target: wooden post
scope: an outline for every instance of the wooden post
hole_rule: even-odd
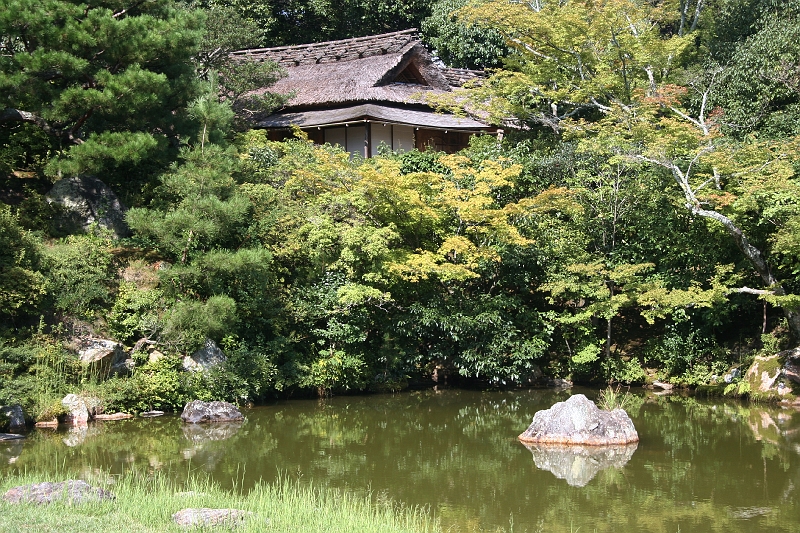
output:
[[[365,136],[364,157],[367,158],[372,157],[372,139],[371,122],[366,120],[365,125]]]

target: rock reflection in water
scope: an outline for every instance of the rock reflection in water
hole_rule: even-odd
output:
[[[603,446],[557,445],[531,444],[524,443],[525,447],[532,453],[536,467],[542,470],[551,471],[558,479],[565,479],[568,484],[572,486],[582,487],[588,484],[600,471],[610,467],[621,468],[630,460],[639,443],[633,443],[626,445]]]
[[[192,442],[197,443],[201,443],[207,441],[218,441],[225,440],[235,435],[241,428],[244,422],[225,422],[221,423],[193,424],[184,424],[182,429],[185,437]]]
[[[19,439],[17,440],[0,440],[0,462],[7,464],[11,464],[15,463],[17,459],[23,451],[23,439]]]
[[[229,453],[231,444],[222,442],[235,436],[245,422],[222,422],[220,423],[183,424],[182,429],[184,436],[192,444],[182,450],[183,458],[202,465],[205,470],[213,471],[217,466]]]

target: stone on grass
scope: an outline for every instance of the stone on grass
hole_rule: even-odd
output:
[[[223,422],[238,421],[245,419],[240,411],[233,405],[227,402],[218,401],[206,402],[195,400],[186,405],[181,415],[181,419],[187,423]]]
[[[247,511],[236,509],[193,508],[187,508],[179,511],[172,515],[173,521],[180,526],[189,527],[198,527],[220,525],[229,527],[241,524],[252,513]]]
[[[3,495],[3,500],[11,504],[26,503],[42,504],[60,501],[72,504],[77,504],[115,499],[115,495],[109,491],[91,486],[83,480],[70,480],[56,483],[49,482],[20,486],[10,489]]]
[[[12,431],[22,429],[26,426],[24,415],[22,408],[19,404],[0,407],[0,429],[7,429]]]
[[[526,447],[532,454],[536,468],[549,471],[559,479],[563,479],[571,486],[584,487],[602,470],[609,468],[622,468],[630,459],[638,447],[637,443],[622,445],[600,446],[533,444],[524,443]]]
[[[639,438],[632,421],[624,410],[602,411],[582,394],[575,394],[564,402],[558,402],[549,409],[538,411],[534,416],[533,421],[529,428],[518,437],[522,442],[529,443],[598,446],[626,444],[638,442]]]

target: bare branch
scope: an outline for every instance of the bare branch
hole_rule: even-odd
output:
[[[49,134],[56,135],[58,132],[44,119],[30,112],[25,111],[12,108],[6,108],[0,115],[0,124],[7,122],[25,122],[34,124]]]
[[[75,136],[75,134],[85,120],[81,121],[73,127],[70,131],[66,133],[61,129],[54,127],[47,121],[41,117],[30,112],[25,111],[12,108],[6,108],[0,115],[0,124],[8,122],[24,122],[33,124],[40,128],[46,133],[53,136],[64,138],[74,144],[82,144],[83,140]]]
[[[741,293],[757,295],[778,295],[778,292],[776,290],[766,289],[755,289],[744,286],[746,287],[728,289],[728,293]]]

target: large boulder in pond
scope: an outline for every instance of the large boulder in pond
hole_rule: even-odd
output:
[[[517,438],[525,443],[598,446],[627,444],[639,441],[638,434],[630,418],[624,410],[602,411],[582,394],[575,394],[564,402],[558,402],[549,409],[536,412],[532,424]]]
[[[16,431],[25,428],[26,424],[22,407],[18,404],[0,407],[0,430],[5,430]]]
[[[113,190],[100,180],[91,176],[76,176],[61,179],[55,183],[52,189],[47,193],[46,198],[49,203],[58,205],[62,208],[62,212],[57,218],[56,223],[59,230],[69,233],[81,233],[86,231],[92,223],[112,231],[116,237],[125,237],[130,235],[130,230],[124,218],[126,209],[119,200]]]
[[[229,422],[243,420],[244,418],[240,411],[233,405],[227,402],[218,401],[206,402],[195,400],[186,405],[181,415],[181,419],[187,423]]]

